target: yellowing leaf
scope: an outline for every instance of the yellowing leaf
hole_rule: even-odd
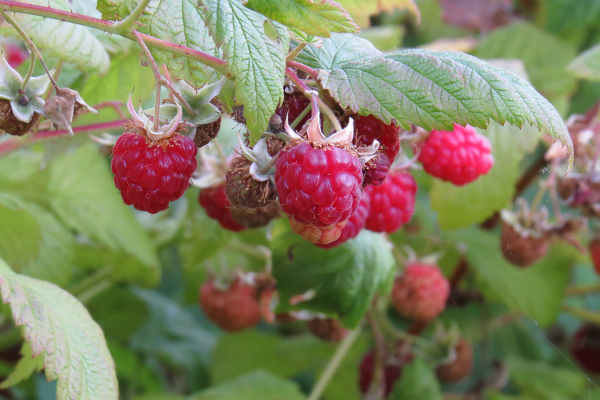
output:
[[[420,21],[420,12],[414,0],[338,0],[341,4],[350,14],[356,23],[361,27],[368,27],[370,23],[369,17],[377,14],[383,11],[391,12],[395,9],[406,10],[412,13],[415,17],[418,24]]]

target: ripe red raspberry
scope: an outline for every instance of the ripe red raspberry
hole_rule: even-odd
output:
[[[589,246],[590,254],[594,267],[597,273],[600,274],[600,238],[594,238],[589,242]]]
[[[480,176],[488,173],[494,163],[494,159],[491,153],[491,144],[487,138],[477,133],[474,128],[455,125],[455,130],[451,132],[445,131],[432,131],[428,137],[421,145],[421,152],[419,156],[419,160],[428,174],[459,186],[472,182]]]
[[[359,368],[359,385],[360,391],[364,396],[369,390],[373,379],[375,364],[375,351],[370,351],[366,353],[361,361]],[[384,362],[384,397],[387,398],[390,394],[396,381],[401,375],[402,368],[398,365],[389,364]]]
[[[415,262],[407,266],[402,275],[396,278],[392,292],[391,297],[397,311],[404,316],[411,319],[421,321],[428,321],[433,319],[445,309],[447,300],[449,296],[449,283],[436,265],[424,264]]]
[[[256,325],[261,320],[261,308],[257,298],[256,289],[238,278],[236,280],[226,289],[218,288],[212,279],[206,282],[201,286],[199,300],[201,306],[208,318],[214,322],[223,329],[229,332],[236,332]]]
[[[363,168],[364,174],[364,179],[363,186],[366,187],[367,185],[380,186],[384,181],[389,173],[391,165],[388,157],[383,153],[377,152],[374,157],[365,164]]]
[[[19,46],[14,44],[8,44],[6,49],[7,55],[7,61],[12,68],[18,68],[23,62],[29,58],[29,53],[23,49]]]
[[[338,320],[333,318],[314,318],[306,321],[306,324],[310,332],[317,337],[325,341],[334,342],[339,342],[349,333],[348,329],[344,328]]]
[[[214,187],[206,188],[201,190],[199,196],[199,203],[205,210],[208,216],[213,219],[218,221],[223,228],[234,232],[238,232],[246,229],[243,225],[235,221],[232,215],[231,208],[231,204],[225,192],[225,185],[222,185]]]
[[[436,373],[441,380],[451,383],[458,382],[466,378],[471,374],[473,363],[473,351],[469,342],[462,337],[455,348],[456,356],[450,363],[441,365],[437,368]]]
[[[318,244],[316,245],[322,248],[327,249],[338,246],[343,243],[357,236],[366,224],[366,220],[370,210],[370,202],[369,197],[365,194],[363,194],[362,199],[356,211],[352,215],[342,230],[339,238],[331,243],[325,244]]]
[[[573,357],[584,369],[593,374],[600,374],[600,325],[589,323],[585,323],[573,336],[570,350]]]
[[[287,117],[290,124],[303,112],[310,103],[310,101],[304,94],[300,93],[294,93],[290,94],[286,93],[284,96],[284,100],[281,106],[276,109],[276,113],[281,119],[284,123]],[[301,121],[297,126],[298,129],[302,128],[311,116],[309,112]]]
[[[315,227],[322,228],[345,222],[356,210],[361,199],[362,169],[359,159],[342,148],[329,145],[315,148],[307,142],[301,142],[295,145],[287,146],[281,151],[276,166],[275,176],[276,186],[282,210],[298,223]]]
[[[353,116],[355,124],[355,137],[354,142],[356,146],[368,146],[372,144],[374,140],[379,140],[381,147],[392,163],[400,151],[399,127],[392,125],[387,125],[382,121],[372,115],[364,116],[357,116]]]
[[[415,202],[417,189],[417,185],[414,179],[409,173],[403,172],[391,172],[381,186],[366,186],[365,193],[369,196],[371,209],[366,222],[366,229],[377,232],[385,232],[390,233],[394,232],[411,219],[414,212]]]
[[[177,200],[182,196],[189,185],[191,177],[197,166],[196,156],[197,149],[193,141],[183,135],[178,135],[152,142],[143,135],[130,132],[125,132],[117,141],[113,149],[111,167],[115,176],[114,181],[125,203],[133,206],[138,210],[155,214],[168,208],[169,202]]]

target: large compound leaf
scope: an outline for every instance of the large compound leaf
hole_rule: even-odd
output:
[[[368,231],[363,231],[358,237],[332,249],[321,249],[305,241],[299,236],[290,232],[277,237],[272,243],[274,275],[277,280],[280,299],[278,310],[285,311],[303,309],[339,316],[345,326],[352,328],[359,323],[371,302],[377,292],[387,293],[391,289],[394,261],[389,244],[382,236]],[[304,294],[311,291],[315,295],[296,305],[290,305],[290,299],[294,296]]]
[[[395,10],[406,10],[412,13],[416,18],[418,23],[420,19],[420,13],[418,8],[413,0],[379,0],[375,1],[371,0],[338,0],[345,9],[348,10],[356,23],[361,27],[368,27],[370,24],[370,16],[377,14],[383,11],[393,12]]]
[[[206,24],[216,44],[223,49],[223,53],[227,60],[227,71],[235,79],[235,97],[236,103],[244,105],[244,115],[250,135],[251,142],[256,142],[267,127],[268,123],[276,108],[283,101],[283,91],[285,64],[285,59],[289,45],[289,31],[277,23],[272,22],[279,36],[278,42],[270,38],[265,32],[264,25],[269,22],[266,17],[245,7],[237,0],[203,0],[206,18]]]
[[[92,319],[83,305],[69,293],[50,283],[41,281],[14,273],[4,261],[0,260],[0,287],[4,304],[9,302],[16,325],[22,326],[26,341],[30,343],[33,357],[43,353],[45,370],[48,380],[57,380],[57,400],[92,400],[99,399],[118,400],[118,384],[115,372],[115,366],[108,349],[101,329]]]
[[[347,11],[343,9],[341,5],[332,0],[324,0],[320,1],[308,0],[249,0],[246,6],[264,15],[289,27],[299,29],[309,34],[324,37],[329,37],[332,32],[342,32],[355,33],[360,30],[350,17]]]
[[[105,73],[110,66],[110,59],[108,54],[100,40],[96,38],[91,29],[80,25],[65,23],[59,20],[49,19],[15,12],[14,18],[40,50],[47,50],[51,56],[74,64],[81,70],[92,73]],[[71,11],[72,7],[68,0],[26,0],[21,2],[42,6],[49,7],[66,11]],[[8,26],[1,29],[0,33],[16,35],[16,31],[12,27]]]
[[[447,51],[405,50],[400,52],[367,58],[342,64],[339,69],[320,71],[319,77],[324,86],[341,105],[363,115],[372,114],[388,123],[393,120],[406,129],[413,123],[428,130],[453,130],[454,122],[464,125],[468,124],[485,129],[492,119],[502,125],[506,122],[521,127],[527,122],[540,129],[545,128],[552,137],[566,143],[572,158],[572,142],[561,117],[553,106],[527,82],[516,75],[463,53]]]
[[[596,45],[582,53],[569,64],[568,70],[571,71],[579,78],[596,81],[600,81],[600,45]]]
[[[380,55],[381,53],[371,42],[351,34],[332,34],[330,38],[324,39],[320,48],[308,46],[297,56],[296,60],[307,65],[312,68],[318,69],[331,70],[338,68],[343,64],[350,61],[360,60],[365,57]]]
[[[52,207],[66,225],[92,238],[99,240],[115,250],[123,250],[133,255],[146,265],[150,274],[157,274],[158,262],[154,247],[149,238],[131,211],[122,201],[116,189],[108,166],[95,147],[90,145],[80,147],[74,152],[60,156],[51,165],[51,174],[49,183],[50,201]]]

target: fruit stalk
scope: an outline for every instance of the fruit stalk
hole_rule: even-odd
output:
[[[307,43],[303,42],[304,43],[300,43],[286,58],[286,62],[292,62],[299,53],[306,47]]]
[[[564,304],[562,307],[562,311],[572,315],[588,322],[591,322],[596,324],[600,324],[600,313],[584,309],[574,307]]]
[[[133,33],[144,54],[145,58],[150,62],[152,70],[154,75],[156,88],[155,113],[153,122],[155,131],[159,131],[160,121],[161,92],[161,86],[162,76],[161,76],[157,65],[152,55],[140,35],[138,31],[133,32]]]
[[[586,295],[591,293],[600,291],[600,283],[594,283],[592,284],[579,286],[569,287],[566,288],[565,293],[566,296],[573,296]]]
[[[291,61],[291,60],[286,62],[288,67],[299,69],[309,74],[314,80],[318,82],[318,72],[314,69],[311,68],[306,65],[296,61]]]

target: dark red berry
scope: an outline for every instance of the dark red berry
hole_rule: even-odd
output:
[[[488,173],[494,163],[494,159],[491,153],[491,144],[487,138],[477,133],[474,128],[455,125],[455,130],[451,132],[447,131],[432,131],[428,137],[420,146],[419,160],[428,174],[459,186],[472,182],[480,176]]]
[[[201,286],[199,300],[201,306],[208,318],[214,322],[223,329],[229,332],[236,332],[256,325],[261,319],[261,307],[257,299],[257,294],[254,287],[243,281],[238,278],[227,288],[218,288],[213,279],[206,282]]]
[[[543,232],[539,232],[528,231],[520,232],[507,222],[503,222],[501,230],[501,250],[504,257],[513,264],[520,267],[526,267],[535,263],[544,257],[548,251],[551,243],[551,237]]]
[[[362,358],[359,368],[359,386],[360,390],[363,395],[368,392],[373,380],[375,364],[375,351],[370,351]],[[389,396],[397,379],[401,376],[401,369],[400,365],[392,365],[384,362],[384,395],[386,399]]]
[[[371,185],[376,186],[380,186],[384,181],[389,173],[391,165],[389,159],[386,154],[381,152],[377,152],[373,158],[371,159],[363,166],[364,178],[363,186]]]
[[[372,231],[392,233],[399,229],[402,225],[407,223],[411,219],[414,212],[417,188],[417,185],[414,179],[409,173],[403,172],[391,172],[381,186],[366,186],[365,193],[370,197],[370,212],[366,222],[366,228]]]
[[[461,337],[455,349],[455,358],[447,364],[440,365],[437,369],[436,372],[439,378],[444,381],[451,383],[458,382],[471,375],[473,363],[473,351],[470,343],[465,339]]]
[[[297,222],[315,227],[327,227],[344,222],[355,212],[361,199],[362,185],[362,169],[359,159],[345,150],[334,146],[327,146],[320,148],[315,148],[305,141],[282,149],[276,165],[275,180],[281,209]]]
[[[281,119],[283,124],[287,118],[290,124],[303,112],[310,103],[310,100],[303,94],[298,92],[290,94],[286,93],[284,96],[284,100],[281,106],[276,109],[276,113]],[[308,120],[312,116],[309,112],[296,127],[300,129]]]
[[[594,267],[597,273],[600,274],[600,239],[598,238],[594,238],[589,242],[589,246],[590,254]]]
[[[234,220],[231,210],[231,204],[225,192],[225,185],[221,185],[214,187],[206,188],[201,190],[199,196],[199,203],[205,210],[208,216],[213,219],[218,221],[223,228],[234,232],[238,232],[247,228]]]
[[[342,229],[340,237],[336,240],[327,244],[317,244],[317,246],[327,249],[338,246],[351,239],[357,236],[366,224],[366,220],[370,210],[370,203],[368,195],[363,195],[358,207],[349,219],[346,225]]]
[[[144,211],[155,214],[168,208],[169,203],[180,198],[188,187],[192,175],[196,169],[197,163],[196,159],[197,149],[193,141],[184,136],[179,135],[153,142],[149,140],[143,135],[130,132],[125,132],[117,141],[112,151],[113,156],[111,164],[115,185],[119,189],[124,202],[129,205],[133,205],[137,210]]]
[[[576,332],[572,339],[571,348],[571,353],[574,359],[587,371],[594,374],[600,374],[600,325],[590,323],[586,323]]]
[[[357,147],[362,146],[368,146],[372,144],[374,140],[378,140],[382,149],[392,163],[400,151],[399,127],[392,125],[387,125],[382,121],[372,115],[366,116],[357,116],[353,117],[355,122],[355,137],[354,142]]]
[[[348,329],[342,326],[339,320],[332,318],[314,318],[306,321],[306,324],[309,330],[312,334],[325,341],[334,342],[339,342],[349,333]]]

